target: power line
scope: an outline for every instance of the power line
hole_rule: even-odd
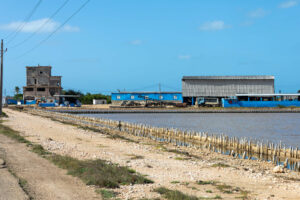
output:
[[[41,41],[35,46],[20,56],[15,59],[18,59],[24,56],[25,55],[26,55],[37,48],[42,44],[52,37],[55,33],[59,30],[68,22],[78,13],[88,4],[90,0],[88,0],[83,4],[69,17],[56,29],[48,35],[45,39]]]
[[[6,38],[7,40],[12,34],[12,38],[9,40],[8,40],[7,44],[9,44],[18,34],[24,27],[27,22],[32,16],[35,12],[39,6],[41,4],[42,0],[39,0],[37,4],[34,7],[27,17],[25,18],[24,22],[20,24],[18,28],[17,27],[16,31],[8,35]]]
[[[14,48],[19,46],[23,44],[24,43],[29,40],[39,32],[45,27],[45,25],[49,23],[61,10],[69,1],[70,0],[66,0],[47,20],[34,32],[21,42],[9,48]]]

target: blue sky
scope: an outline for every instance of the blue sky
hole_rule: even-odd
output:
[[[252,0],[244,1],[228,0],[224,1],[210,0],[147,0],[92,0],[74,17],[48,40],[35,49],[29,51],[58,27],[83,4],[85,0],[70,0],[53,19],[48,19],[66,0],[43,0],[31,18],[24,23],[25,19],[39,0],[0,0],[2,11],[0,15],[0,35],[4,40],[4,45],[9,50],[5,53],[4,62],[4,87],[7,94],[12,94],[16,85],[21,87],[26,84],[25,75],[25,66],[46,65],[53,65],[53,75],[63,75],[62,86],[66,89],[75,89],[84,92],[99,92],[106,93],[121,90],[158,90],[158,83],[162,84],[162,90],[181,90],[181,78],[185,75],[275,75],[276,91],[289,92],[295,92],[300,89],[300,0],[274,1]],[[23,29],[14,37],[5,38],[21,26]],[[16,46],[38,29],[41,30],[21,45]]]

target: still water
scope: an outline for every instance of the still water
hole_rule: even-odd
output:
[[[263,140],[264,142],[269,141],[277,143],[281,140],[283,145],[284,144],[288,146],[300,147],[300,113],[190,113],[186,114],[180,113],[173,114],[165,113],[148,113],[144,114],[83,114],[87,116],[97,117],[130,122],[146,124],[158,127],[169,127],[178,128],[184,130],[192,130],[211,133],[212,134],[225,134],[229,136],[245,137],[255,139]]]

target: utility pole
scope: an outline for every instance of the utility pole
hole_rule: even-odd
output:
[[[1,74],[0,77],[1,75],[0,88],[0,116],[2,116],[2,100],[3,96],[2,98],[3,82],[3,38],[1,41],[1,68],[0,72],[1,70]]]

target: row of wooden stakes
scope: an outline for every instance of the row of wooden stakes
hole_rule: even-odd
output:
[[[254,141],[247,138],[230,137],[223,134],[209,134],[204,132],[188,131],[172,128],[168,128],[154,127],[149,125],[132,123],[125,122],[101,118],[92,117],[63,113],[58,113],[50,111],[42,111],[34,110],[37,112],[46,114],[56,118],[59,117],[66,120],[70,120],[75,123],[96,128],[103,127],[121,130],[133,135],[147,137],[160,141],[171,142],[180,145],[197,147],[198,146],[203,146],[211,148],[224,149],[230,152],[242,152],[240,156],[248,155],[247,157],[254,155],[259,158],[264,158],[276,162],[276,160],[283,161],[287,159],[297,161],[300,159],[300,153],[298,149],[291,147],[287,148],[279,142],[278,145],[267,141],[266,143],[255,140]]]

